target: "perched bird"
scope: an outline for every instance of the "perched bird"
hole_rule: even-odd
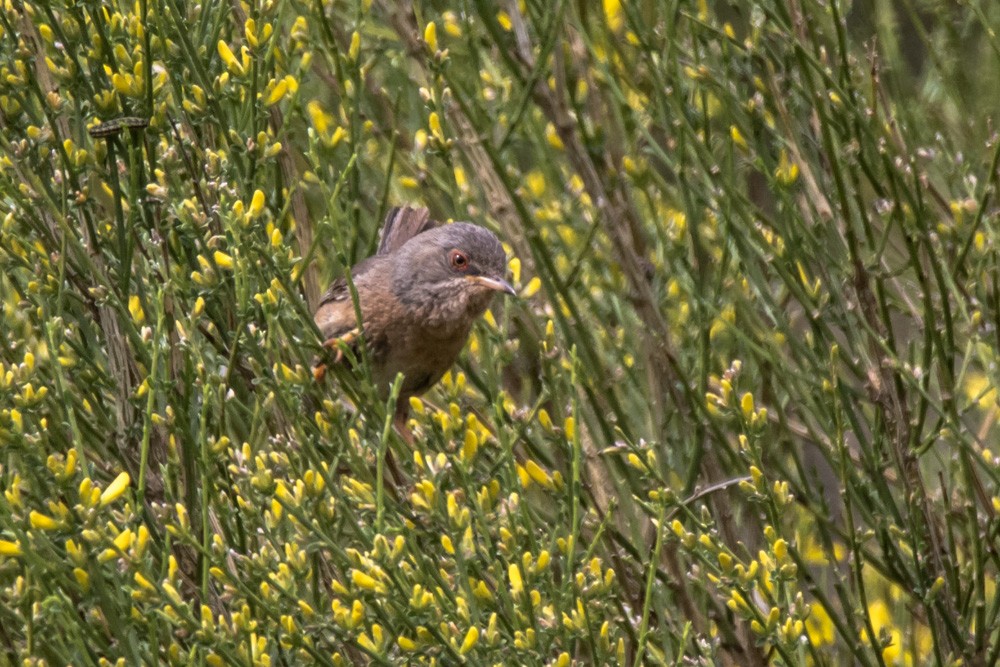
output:
[[[385,219],[377,253],[352,267],[351,276],[357,293],[360,324],[346,279],[337,279],[323,296],[313,317],[325,340],[324,346],[337,351],[336,362],[341,360],[340,344],[356,347],[358,340],[364,340],[373,378],[380,395],[386,396],[398,372],[404,376],[397,406],[397,426],[403,425],[410,398],[426,392],[450,369],[465,344],[474,322],[484,313],[495,293],[516,294],[506,279],[506,255],[498,238],[489,230],[464,221],[439,226],[429,218],[427,209],[393,208]],[[326,367],[319,365],[313,371],[320,380]]]

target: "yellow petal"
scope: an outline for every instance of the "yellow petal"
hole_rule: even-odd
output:
[[[113,502],[122,496],[127,489],[130,483],[130,475],[126,472],[122,472],[116,478],[100,496],[100,505],[105,506]]]
[[[259,216],[263,209],[266,201],[264,193],[259,189],[254,192],[247,214],[249,219],[253,219]]]
[[[221,268],[229,270],[233,269],[234,263],[233,258],[229,255],[220,251],[215,251],[214,258],[215,263]]]
[[[427,24],[424,31],[424,40],[431,53],[436,53],[438,49],[438,44],[436,32],[436,24],[432,21]]]

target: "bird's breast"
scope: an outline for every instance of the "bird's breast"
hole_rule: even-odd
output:
[[[388,387],[399,372],[404,375],[402,394],[404,398],[421,394],[434,385],[452,366],[466,343],[470,328],[470,324],[456,323],[445,326],[428,326],[425,322],[410,321],[397,323],[382,330],[382,340],[372,340],[373,351],[378,351],[373,356],[373,374],[380,387]]]

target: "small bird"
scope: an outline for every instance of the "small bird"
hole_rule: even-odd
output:
[[[474,322],[485,312],[495,293],[516,294],[506,279],[506,254],[498,238],[485,228],[464,221],[441,225],[431,220],[427,209],[393,208],[386,216],[376,254],[356,264],[351,271],[361,317],[360,325],[346,279],[337,279],[323,296],[313,317],[325,340],[324,347],[336,350],[336,362],[342,360],[341,343],[355,348],[359,340],[364,340],[374,382],[381,396],[386,397],[398,372],[404,376],[397,406],[396,427],[404,425],[410,397],[419,396],[435,385],[453,364],[465,344]],[[321,380],[326,367],[321,364],[314,368],[314,375]]]

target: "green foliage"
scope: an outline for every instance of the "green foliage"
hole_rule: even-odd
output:
[[[1000,8],[991,2],[785,0],[721,3],[674,1],[392,3],[278,0],[248,4],[137,0],[129,4],[6,2],[0,17],[0,488],[0,664],[646,664],[994,664],[1000,654],[1000,596],[996,595],[1000,460],[989,448],[997,434],[1000,265],[996,194]],[[441,219],[471,219],[495,228],[508,245],[518,299],[498,304],[476,331],[459,368],[412,410],[413,448],[391,429],[392,412],[363,380],[311,376],[320,341],[309,312],[325,282],[372,251],[387,207],[412,201]]]

